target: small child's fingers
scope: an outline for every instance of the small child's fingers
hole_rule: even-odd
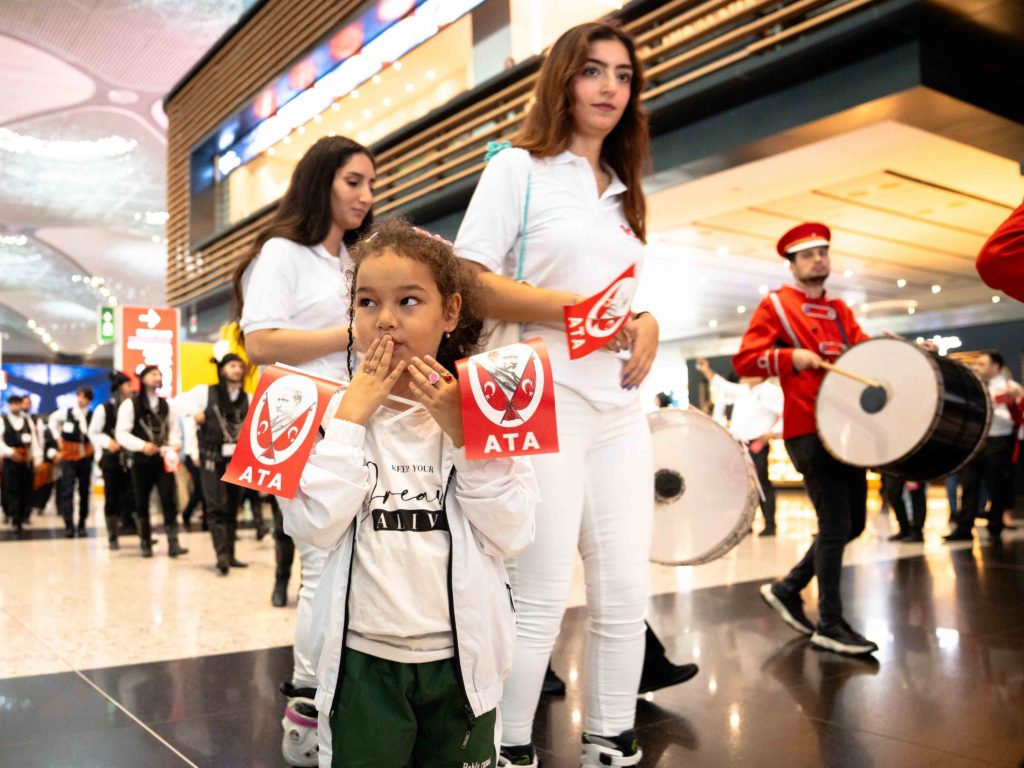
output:
[[[384,377],[384,375],[389,369],[394,349],[394,345],[392,341],[389,340],[381,345],[383,350],[379,364],[377,368],[377,372],[380,377]]]
[[[424,377],[429,376],[432,369],[420,358],[414,356],[411,361],[410,371],[414,371],[420,374]]]
[[[391,372],[384,381],[390,391],[401,375],[405,367],[404,361],[399,361]]]

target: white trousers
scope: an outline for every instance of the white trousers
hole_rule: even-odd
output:
[[[322,642],[322,638],[314,638],[313,625],[313,599],[330,552],[296,540],[295,545],[300,557],[301,571],[301,581],[299,590],[293,651],[294,662],[292,684],[297,687],[317,687],[316,671]]]
[[[639,404],[600,412],[573,391],[556,385],[560,453],[532,458],[541,491],[534,544],[507,563],[517,607],[517,642],[511,676],[506,682],[501,707],[504,744],[517,745],[531,743],[533,721],[547,664],[557,637],[571,587],[577,548],[584,564],[588,620],[588,642],[584,672],[585,732],[611,737],[633,727],[645,646],[645,615],[648,592],[649,557],[653,511],[653,459],[649,428]]]

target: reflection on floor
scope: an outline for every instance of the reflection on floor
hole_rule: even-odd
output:
[[[727,559],[695,569],[652,567],[651,621],[676,661],[698,660],[702,673],[693,681],[638,702],[637,726],[647,766],[1018,766],[1024,758],[1024,536],[1016,531],[994,548],[982,530],[976,543],[949,548],[937,542],[946,518],[944,501],[935,497],[925,545],[888,544],[889,522],[873,513],[869,529],[849,552],[844,587],[847,618],[882,647],[874,663],[814,651],[761,604],[756,587],[795,561],[813,533],[813,518],[803,497],[793,494],[782,505],[778,539],[747,538]],[[144,562],[132,546],[110,554],[102,530],[85,539],[41,538],[0,543],[0,767],[280,766],[279,721],[283,700],[275,686],[290,674],[289,638],[294,611],[269,607],[274,545],[269,537],[258,543],[246,532],[239,552],[253,567],[217,578],[208,534],[187,534],[191,555],[171,562],[161,541],[156,559]],[[566,698],[542,701],[535,734],[545,768],[578,766],[586,619],[583,607],[569,609],[553,664],[569,684]],[[53,518],[36,519],[32,528],[57,527]]]

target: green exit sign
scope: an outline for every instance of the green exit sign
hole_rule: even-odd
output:
[[[98,337],[98,343],[103,344],[113,342],[115,338],[115,308],[110,306],[102,306],[99,310]]]

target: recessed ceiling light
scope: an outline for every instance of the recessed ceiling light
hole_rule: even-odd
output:
[[[338,102],[334,102],[330,108],[334,111],[339,111],[340,109],[340,105]]]
[[[738,314],[744,314],[747,310],[746,306],[742,305],[738,305],[740,306],[737,306],[736,310]]]
[[[896,282],[897,286],[901,288],[905,287],[907,283],[908,282],[904,279],[898,279]]]
[[[931,285],[931,290],[933,294],[937,294],[941,292],[942,288],[940,285]]]
[[[436,73],[432,70],[427,70],[425,74],[427,80],[434,80],[436,77]]]
[[[915,307],[908,307],[907,311],[908,315],[914,315],[916,311]]]
[[[843,273],[844,277],[850,278],[854,275],[854,271],[851,269],[845,269]]]
[[[399,71],[401,70],[403,65],[401,61],[394,61],[393,66],[394,70]]]
[[[365,109],[362,114],[364,118],[368,119],[372,118],[372,114],[371,110],[367,109]]]
[[[382,81],[380,75],[374,75],[372,79],[373,84],[377,85],[381,83]]]
[[[718,325],[718,321],[713,319],[709,321],[708,326],[711,328],[716,328]]]
[[[350,94],[351,98],[356,99],[358,99],[360,94],[358,90],[354,89],[353,89]]]
[[[758,289],[760,295],[764,296],[768,294],[769,293],[769,289],[767,285],[760,285]]]
[[[997,295],[993,295],[991,300],[993,304],[998,303],[1001,301],[1001,297]]]
[[[414,86],[411,82],[406,85],[406,91],[410,93],[414,91]]]

